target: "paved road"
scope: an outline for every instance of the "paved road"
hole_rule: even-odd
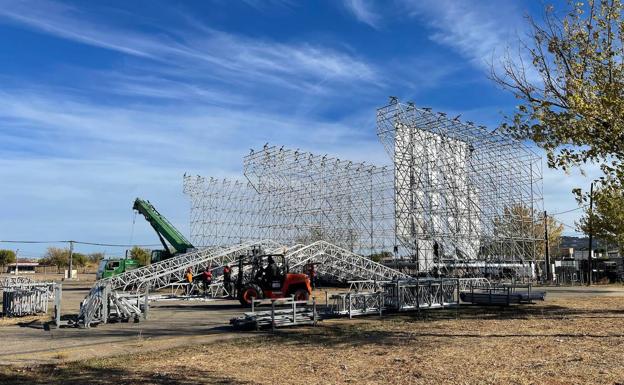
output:
[[[240,337],[241,333],[231,333],[228,327],[229,319],[244,312],[237,301],[162,300],[151,303],[149,319],[138,323],[117,323],[102,325],[89,329],[67,328],[45,330],[41,322],[20,325],[0,326],[0,364],[22,364],[56,362],[60,360],[72,360],[90,357],[110,356],[128,352],[152,350],[212,341],[216,339]],[[63,315],[77,314],[80,301],[84,298],[93,281],[63,282]]]

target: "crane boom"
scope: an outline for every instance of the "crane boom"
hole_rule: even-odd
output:
[[[134,201],[133,209],[141,213],[150,224],[156,232],[161,242],[165,248],[165,252],[171,255],[178,253],[184,253],[188,250],[194,247],[164,216],[162,216],[150,202],[139,198]],[[173,252],[169,247],[174,248]]]

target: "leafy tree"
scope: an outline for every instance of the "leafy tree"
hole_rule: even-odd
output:
[[[497,236],[510,239],[514,246],[518,248],[528,255],[532,255],[534,246],[536,256],[545,256],[544,227],[544,218],[543,214],[523,205],[515,205],[504,209],[500,217],[494,220],[495,232]],[[548,239],[550,256],[555,254],[559,245],[564,226],[556,221],[554,217],[547,217],[546,225],[548,229]],[[534,240],[540,240],[536,244]]]
[[[88,262],[88,258],[85,254],[79,253],[73,253],[72,256],[72,262],[75,267],[84,267],[86,266]]]
[[[1,264],[3,268],[3,270],[6,265],[17,262],[16,261],[16,255],[14,251],[12,250],[4,249],[0,249],[0,266]]]
[[[46,264],[52,265],[57,267],[57,270],[60,270],[61,268],[68,267],[69,261],[69,249],[66,248],[48,247],[43,259],[42,262]]]
[[[88,264],[93,265],[98,265],[100,261],[104,259],[105,256],[104,253],[100,252],[95,252],[87,255]]]
[[[366,257],[368,258],[375,262],[379,263],[385,259],[388,259],[393,257],[393,253],[388,251],[384,251],[382,252],[374,253]]]
[[[590,0],[577,2],[569,1],[566,14],[557,14],[553,7],[547,7],[543,23],[539,24],[531,18],[527,18],[531,28],[530,40],[522,42],[518,57],[507,56],[503,61],[501,71],[492,66],[492,78],[505,89],[511,91],[520,102],[517,112],[502,125],[503,129],[519,139],[530,139],[546,151],[549,167],[567,169],[589,162],[601,163],[601,171],[612,181],[624,181],[624,75],[624,7],[621,0]]]
[[[624,190],[616,183],[611,183],[600,186],[593,194],[594,202],[594,210],[590,213],[588,205],[586,208],[584,215],[580,220],[578,224],[579,228],[585,233],[589,233],[590,215],[591,215],[591,229],[596,238],[604,240],[608,242],[617,244],[620,248],[620,252],[624,252]],[[579,199],[580,203],[586,203],[586,199]]]
[[[141,265],[148,265],[150,264],[151,254],[149,249],[142,248],[137,246],[134,246],[130,251],[130,258],[137,260]]]

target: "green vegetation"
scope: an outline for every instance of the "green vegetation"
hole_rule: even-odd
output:
[[[12,250],[4,249],[0,249],[0,264],[3,268],[3,271],[6,265],[17,262],[16,261],[16,253]]]
[[[375,253],[368,255],[367,258],[368,258],[375,262],[379,263],[385,259],[389,259],[393,257],[393,253],[388,251],[382,251],[384,252]]]
[[[525,251],[531,255],[534,246],[532,239],[536,239],[543,240],[545,230],[543,213],[535,211],[528,207],[520,205],[517,205],[510,208],[505,208],[503,215],[494,221],[495,229],[495,233],[508,237],[516,238],[515,245],[520,248],[524,247],[529,248]],[[551,255],[554,255],[560,243],[560,239],[563,232],[564,226],[551,217],[548,217],[546,223],[548,230],[549,251]],[[538,242],[535,246],[535,251],[536,255],[541,256],[545,255],[545,242]]]
[[[505,89],[509,90],[520,102],[517,112],[502,125],[503,129],[519,139],[530,139],[547,152],[549,167],[567,169],[590,162],[599,163],[604,176],[600,180],[606,184],[617,182],[620,186],[624,180],[624,63],[624,43],[624,7],[620,0],[606,1],[591,1],[584,2],[570,2],[568,11],[563,15],[552,7],[547,8],[543,24],[528,18],[532,30],[530,41],[522,42],[518,57],[507,56],[500,71],[492,65],[492,78]]]
[[[584,233],[589,233],[589,220],[591,214],[591,230],[596,237],[619,246],[620,252],[624,252],[624,194],[621,188],[611,185],[606,185],[594,192],[594,209],[592,213],[589,212],[589,207],[586,207],[585,212],[579,223],[580,228]],[[587,198],[578,200],[583,203],[587,203]]]
[[[598,163],[603,174],[598,180],[597,189],[594,195],[593,232],[598,237],[621,245],[624,237],[624,132],[624,39],[624,6],[621,0],[601,1],[590,0],[586,2],[569,2],[569,8],[563,16],[552,7],[547,8],[543,23],[538,24],[531,18],[527,18],[531,27],[530,41],[522,42],[518,57],[507,56],[503,61],[501,72],[492,65],[492,79],[509,91],[520,101],[517,112],[502,125],[502,129],[519,139],[530,139],[547,152],[548,167],[566,169],[588,163]],[[589,194],[577,188],[573,190],[579,204],[588,204]],[[589,213],[588,209],[578,225],[586,234],[589,230]]]
[[[44,257],[39,261],[43,264],[47,265],[56,266],[58,270],[67,267],[69,263],[69,249],[63,248],[52,247],[48,247]]]
[[[149,249],[142,248],[137,246],[135,246],[130,250],[129,255],[129,257],[136,260],[142,265],[149,265],[150,263],[151,254]]]

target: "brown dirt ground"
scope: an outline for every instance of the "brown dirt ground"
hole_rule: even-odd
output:
[[[156,352],[32,367],[0,367],[0,384],[63,384],[67,383],[118,384],[378,384],[624,384],[624,297],[585,297],[581,298],[558,298],[532,306],[508,309],[467,307],[460,310],[433,311],[425,314],[362,318],[350,322],[346,320],[325,321],[317,328],[282,330],[275,334],[264,334],[255,338],[246,338]]]

